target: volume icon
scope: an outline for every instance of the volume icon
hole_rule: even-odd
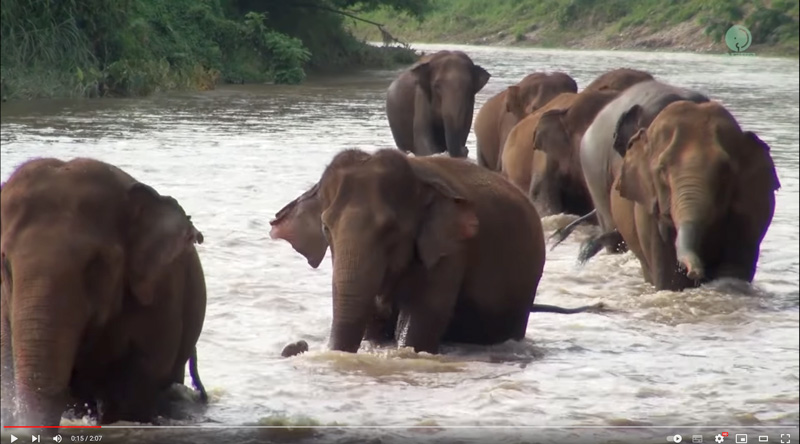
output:
[[[62,438],[60,434],[58,434],[52,438],[56,443],[60,443],[62,442]]]

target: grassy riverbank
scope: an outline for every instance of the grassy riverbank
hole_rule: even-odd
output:
[[[450,43],[518,45],[585,49],[619,49],[664,50],[721,53],[728,52],[723,35],[732,24],[742,23],[750,29],[754,42],[748,52],[764,55],[798,56],[798,0],[534,0],[436,0],[423,21],[384,9],[368,14],[370,19],[384,24],[394,36],[404,41]],[[379,39],[380,33],[361,24],[352,24],[354,34],[365,39]]]
[[[412,62],[416,56],[410,49],[373,47],[355,38],[345,29],[343,15],[335,11],[361,5],[366,12],[382,5],[414,16],[420,14],[427,0],[307,0],[303,2],[255,0],[3,0],[0,15],[2,98],[133,96],[174,89],[212,89],[216,83],[244,83],[259,82],[298,83],[304,79],[307,71],[325,71],[357,67],[379,67]]]

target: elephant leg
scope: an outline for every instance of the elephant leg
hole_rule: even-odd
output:
[[[450,323],[456,303],[463,281],[463,258],[455,255],[443,260],[431,270],[425,287],[418,289],[401,307],[401,312],[397,328],[402,330],[398,336],[398,346],[413,347],[416,352],[438,353],[440,343]]]
[[[14,367],[11,343],[11,336],[10,323],[7,316],[8,314],[5,298],[2,299],[2,309],[0,315],[0,354],[2,362],[2,373],[0,377],[2,380],[2,420],[4,424],[9,424],[13,422],[13,414],[15,401]]]
[[[676,253],[674,245],[670,242],[665,242],[659,233],[656,221],[650,218],[649,223],[651,224],[648,232],[650,240],[647,244],[651,247],[648,255],[652,280],[652,284],[659,290],[673,290],[677,291],[694,286],[692,281],[683,273],[679,271]]]
[[[544,175],[538,174],[535,171],[531,178],[529,190],[529,196],[535,207],[538,213],[542,217],[562,213],[562,208],[561,195],[559,191],[561,184],[556,181],[551,177],[549,181]]]
[[[437,145],[434,117],[429,103],[423,92],[417,90],[415,102],[413,126],[414,148],[414,154],[418,156],[427,156],[436,154],[441,152]]]
[[[750,233],[749,227],[753,225],[746,222],[743,216],[733,215],[727,219],[726,232],[723,242],[723,259],[719,266],[711,270],[708,277],[713,279],[724,278],[732,278],[752,282],[755,274],[760,251],[760,239],[755,236],[744,236],[740,233]]]
[[[399,315],[399,311],[391,298],[382,295],[376,296],[376,308],[372,319],[367,326],[363,339],[368,341],[374,345],[386,345],[395,341],[395,332]]]
[[[145,372],[141,371],[141,366],[135,364],[138,359],[118,363],[112,371],[112,376],[110,380],[98,402],[99,422],[102,426],[120,421],[130,421],[147,423],[153,420],[157,413],[158,394],[157,385]]]

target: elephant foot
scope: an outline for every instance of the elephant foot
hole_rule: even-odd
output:
[[[624,241],[618,231],[614,230],[592,238],[588,240],[581,246],[581,250],[579,254],[579,261],[582,265],[598,253],[601,249],[605,248],[611,254],[619,254],[627,251]]]
[[[301,354],[309,350],[309,346],[305,340],[301,340],[289,344],[284,347],[280,355],[285,358],[290,357]]]

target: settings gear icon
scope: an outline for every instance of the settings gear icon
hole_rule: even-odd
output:
[[[720,434],[718,434],[715,436],[715,440],[718,444],[723,442],[724,441],[724,437]]]

